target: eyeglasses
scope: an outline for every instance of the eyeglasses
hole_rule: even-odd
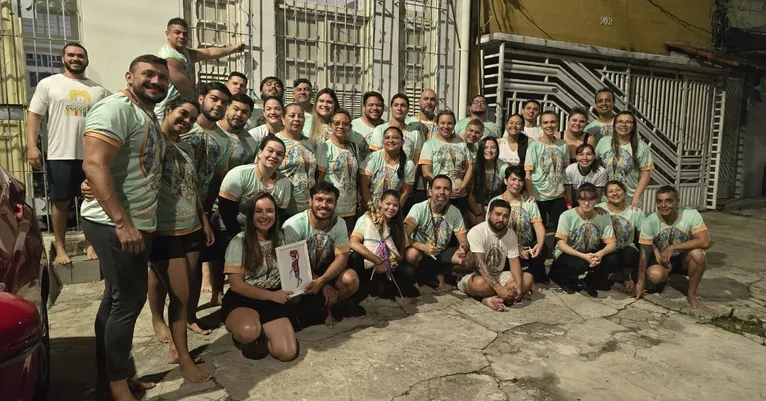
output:
[[[472,104],[477,105],[487,105],[487,101],[478,100],[474,100],[473,102],[472,100]]]
[[[634,122],[632,121],[618,121],[614,124],[620,126],[630,126],[634,125]]]
[[[342,121],[332,121],[332,125],[336,127],[346,127],[350,126],[350,122]]]
[[[588,203],[587,204],[597,203],[596,202],[597,200],[595,199],[579,199],[578,202],[582,204]]]

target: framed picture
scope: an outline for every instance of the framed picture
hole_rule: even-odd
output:
[[[312,280],[312,276],[310,263],[306,241],[305,240],[276,248],[276,252],[277,264],[279,269],[282,291],[293,291],[292,297],[302,294],[305,289]]]

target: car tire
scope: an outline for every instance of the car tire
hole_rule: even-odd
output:
[[[47,310],[48,306],[47,303],[49,283],[47,268],[43,276],[43,300],[41,309],[42,335],[37,355],[38,357],[38,372],[33,401],[46,401],[50,388],[50,372],[51,368],[50,349],[50,339],[48,317]]]

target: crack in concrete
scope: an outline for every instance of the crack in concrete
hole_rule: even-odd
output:
[[[410,385],[407,390],[399,394],[392,397],[390,401],[394,401],[396,399],[407,395],[417,386],[424,383],[434,380],[442,379],[464,375],[468,375],[473,374],[480,376],[487,376],[491,378],[495,381],[497,381],[497,379],[490,375],[480,372],[490,366],[486,365],[479,369],[472,371],[466,372],[462,372],[440,375],[424,379]]]

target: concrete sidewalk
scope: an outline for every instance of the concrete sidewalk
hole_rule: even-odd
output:
[[[551,289],[504,312],[493,312],[481,304],[458,293],[425,293],[419,299],[392,301],[372,299],[365,301],[368,318],[342,321],[337,328],[313,327],[298,333],[302,355],[294,362],[282,363],[270,358],[249,361],[240,354],[223,327],[206,337],[190,334],[190,347],[199,351],[205,360],[202,368],[214,374],[214,380],[201,385],[183,381],[176,366],[166,364],[167,346],[155,341],[147,304],[136,327],[133,352],[139,376],[160,383],[144,395],[145,400],[613,400],[745,400],[766,399],[766,349],[763,336],[766,317],[766,227],[760,221],[723,213],[704,213],[714,243],[708,254],[709,265],[698,294],[707,307],[697,312],[689,309],[683,293],[673,287],[638,302],[615,291],[601,293],[598,299]],[[93,323],[103,287],[102,282],[65,286],[50,314],[52,339],[53,387],[51,400],[95,400],[91,390],[95,376]],[[210,322],[217,321],[216,309],[208,308],[198,314]],[[686,281],[682,279],[672,283],[682,290]],[[735,334],[713,324],[729,327]]]

